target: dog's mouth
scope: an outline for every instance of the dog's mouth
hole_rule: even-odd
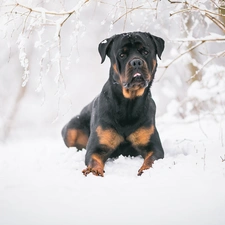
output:
[[[137,72],[132,76],[132,77],[130,81],[126,82],[123,83],[123,86],[127,89],[133,89],[144,88],[148,86],[149,81],[147,81],[141,73]]]

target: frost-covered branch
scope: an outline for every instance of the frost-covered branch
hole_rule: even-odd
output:
[[[174,41],[179,42],[195,42],[199,41],[208,42],[221,42],[225,41],[225,37],[223,36],[219,36],[215,37],[209,36],[210,37],[198,38],[191,38],[177,39]]]
[[[193,5],[192,1],[174,1],[168,0],[170,3],[175,4],[182,4],[184,7],[181,9],[177,11],[170,13],[170,16],[173,16],[177,14],[189,12],[196,11],[200,12],[202,15],[208,18],[214,23],[222,30],[225,32],[225,24],[219,19],[215,17],[215,16],[219,17],[225,17],[225,14],[220,13],[212,11],[208,9],[206,9],[205,5],[202,4],[203,8],[200,7],[201,3],[201,1],[196,1]],[[222,6],[219,6],[216,2],[211,0],[211,1],[215,6],[215,7],[219,8]],[[216,15],[214,16],[212,15]]]
[[[225,32],[225,24],[223,22],[212,16],[208,13],[205,13],[205,16],[209,18],[211,20],[221,29]]]
[[[206,41],[200,41],[200,42],[188,49],[180,54],[175,58],[165,65],[161,67],[165,67],[166,69],[170,66],[176,61],[181,58],[181,57],[189,52],[190,52],[196,48],[204,43]]]
[[[14,4],[7,4],[0,6],[5,8],[5,25],[9,25],[9,23],[17,21],[17,23],[21,23],[21,25],[14,28],[19,32],[19,36],[17,40],[17,43],[19,51],[19,57],[21,65],[24,69],[23,83],[22,86],[25,86],[29,78],[29,61],[27,55],[26,49],[27,41],[26,41],[34,31],[37,31],[40,41],[36,41],[35,47],[43,46],[42,37],[46,26],[54,26],[56,30],[55,36],[47,41],[49,44],[48,48],[48,52],[53,49],[58,45],[58,54],[55,55],[59,64],[61,63],[60,56],[61,58],[61,34],[62,28],[65,23],[71,16],[75,14],[79,14],[81,8],[90,0],[80,0],[71,10],[67,11],[60,11],[60,12],[48,10],[42,7],[34,7],[28,6],[23,3],[23,4],[18,1]],[[43,54],[44,58],[48,54]],[[43,62],[43,58],[42,58],[40,62]],[[61,64],[57,67],[61,68]]]
[[[89,1],[90,0],[82,0],[80,1],[79,1],[77,5],[72,9],[69,11],[59,12],[53,11],[49,11],[44,8],[40,7],[35,7],[33,8],[25,5],[18,2],[13,6],[15,6],[14,10],[16,7],[20,7],[28,10],[31,12],[35,12],[36,13],[52,15],[59,16],[70,15],[74,13],[76,13],[76,11],[80,9],[83,5]]]
[[[208,65],[214,60],[221,57],[225,57],[225,51],[221,51],[223,52],[220,52],[216,54],[212,57],[211,57],[207,60],[206,60],[199,70],[196,71],[194,75],[191,76],[190,80],[192,79],[197,75]]]
[[[139,9],[143,6],[137,6],[139,7],[132,8],[130,9],[126,9],[129,11],[127,11],[114,21],[113,24],[114,24],[119,21],[119,20],[125,16],[125,17],[130,13],[135,10]],[[126,18],[125,21],[126,23]]]

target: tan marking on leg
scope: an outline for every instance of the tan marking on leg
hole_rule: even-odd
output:
[[[87,143],[88,139],[88,137],[83,131],[74,129],[68,129],[67,132],[66,142],[68,147],[77,147],[79,149],[86,148]]]
[[[96,154],[93,154],[91,157],[91,159],[89,163],[87,168],[82,171],[82,172],[86,177],[89,173],[93,173],[91,174],[98,176],[102,176],[103,178],[104,174],[104,164],[102,159],[100,155]]]
[[[109,129],[103,130],[101,126],[98,126],[96,130],[99,139],[99,143],[102,145],[104,145],[110,149],[116,149],[119,145],[120,143],[124,141],[124,138],[120,135],[113,129]]]
[[[152,167],[152,165],[154,162],[154,160],[152,158],[153,153],[151,150],[145,157],[143,164],[139,170],[138,169],[138,173],[139,177],[141,174],[142,176],[143,170],[146,170]]]
[[[69,147],[71,147],[75,145],[75,142],[77,138],[77,130],[71,129],[67,131],[67,135],[66,140],[68,148]]]
[[[148,128],[142,127],[138,129],[134,132],[128,136],[127,140],[129,140],[132,144],[134,146],[144,146],[148,144],[151,136],[154,132],[154,125],[152,125],[152,126]]]

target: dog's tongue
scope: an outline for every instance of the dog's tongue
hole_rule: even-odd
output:
[[[142,75],[139,73],[135,73],[133,77],[137,77]]]

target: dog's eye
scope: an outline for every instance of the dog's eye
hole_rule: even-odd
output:
[[[149,52],[146,50],[144,50],[143,53],[144,55],[148,55]]]
[[[125,58],[127,56],[125,55],[127,54],[121,53],[119,54],[120,58]]]

